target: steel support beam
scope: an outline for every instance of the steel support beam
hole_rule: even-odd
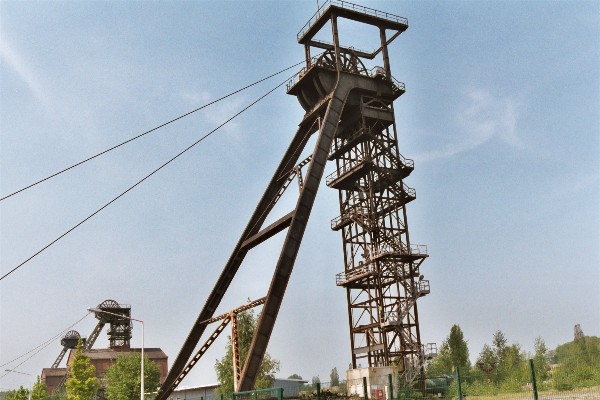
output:
[[[180,351],[175,360],[155,400],[166,400],[176,387],[177,378],[186,365],[206,327],[202,322],[212,317],[215,312],[239,268],[249,249],[244,247],[243,243],[254,235],[258,233],[262,225],[275,204],[278,193],[286,181],[288,174],[295,166],[313,131],[313,124],[306,123],[300,125],[263,195],[223,270],[207,299]]]
[[[264,306],[249,351],[249,355],[244,367],[239,385],[235,390],[242,391],[252,390],[275,323],[302,239],[322,177],[332,143],[345,103],[346,98],[353,86],[349,83],[350,78],[343,75],[338,77],[338,81],[328,106],[307,172],[306,182],[300,194],[295,211],[295,215],[286,236]]]

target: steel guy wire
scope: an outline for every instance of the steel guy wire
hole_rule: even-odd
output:
[[[255,100],[222,123],[164,163],[121,193],[65,232],[12,269],[0,277],[0,281],[1,281],[40,254],[67,235],[92,218],[106,208],[129,192],[149,178],[198,144],[231,121],[243,113],[266,97],[294,77],[296,73]]]
[[[0,365],[1,368],[12,363],[17,360],[22,358],[33,352],[30,356],[12,368],[10,369],[16,369],[27,361],[50,345],[52,342],[65,333],[78,324],[90,314],[86,312],[86,314],[68,327],[64,329],[56,335],[46,341],[23,354],[11,360]],[[13,371],[9,371],[1,376],[0,375],[0,379],[3,378]]]
[[[83,164],[133,141],[181,119],[214,104],[231,96],[247,89],[297,66],[305,62],[304,60],[291,66],[281,70],[246,86],[230,93],[193,110],[179,116],[127,140],[100,152],[48,176],[0,198],[0,202],[1,202],[13,196],[59,175]]]

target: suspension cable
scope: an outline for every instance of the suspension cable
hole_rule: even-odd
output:
[[[48,176],[0,198],[0,202],[1,202],[13,196],[61,174],[81,165],[96,158],[120,147],[144,136],[170,124],[190,115],[240,92],[245,90],[282,73],[306,62],[302,61],[272,74],[246,86],[230,93],[193,110],[179,116],[127,140],[100,152]]]
[[[164,163],[121,193],[65,232],[21,263],[0,277],[0,281],[1,281],[18,269],[27,263],[67,235],[86,222],[139,185],[146,180],[165,167],[208,137],[234,119],[246,111],[273,92],[294,77],[297,74],[294,74],[255,100],[222,123]]]

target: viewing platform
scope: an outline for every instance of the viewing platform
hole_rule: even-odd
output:
[[[408,20],[403,17],[345,1],[337,0],[326,0],[317,11],[300,30],[297,35],[298,43],[304,44],[312,39],[319,30],[330,20],[333,13],[344,18],[368,24],[377,26],[400,33],[405,31],[408,27]],[[373,53],[377,54],[382,49],[376,49]]]
[[[417,245],[411,244],[409,249],[402,245],[401,247],[393,246],[388,243],[386,243],[374,250],[371,259],[375,261],[383,258],[392,259],[403,262],[407,262],[428,257],[427,250],[427,245]]]

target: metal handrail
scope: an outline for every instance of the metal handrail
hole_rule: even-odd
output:
[[[430,292],[430,285],[429,280],[422,280],[418,282],[418,292],[419,294],[425,292]]]
[[[386,75],[384,68],[380,66],[375,66],[368,71],[369,76],[379,78],[384,80],[388,80],[392,83],[392,86],[401,91],[406,91],[405,83],[399,81],[391,75],[390,75],[389,79]]]
[[[400,90],[405,91],[405,83],[401,82],[397,80],[392,76],[390,77],[393,84]]]
[[[347,221],[351,221],[351,218],[345,214],[343,214],[331,220],[331,229],[333,229],[339,225],[340,225],[346,222]]]
[[[329,184],[346,173],[359,166],[371,160],[366,154],[362,154],[359,158],[353,159],[346,163],[342,164],[341,169],[333,172],[326,177],[326,184]]]
[[[410,248],[410,252],[411,254],[420,255],[427,255],[428,253],[427,245],[417,244],[411,244]]]
[[[414,168],[414,161],[415,160],[406,158],[401,154],[399,154],[399,157],[401,162],[404,166]]]
[[[374,268],[373,264],[369,263],[364,263],[361,265],[359,267],[347,272],[343,272],[336,274],[336,284],[343,283],[354,277],[362,275],[366,273],[373,272]]]
[[[405,184],[403,184],[403,192],[405,192],[408,197],[416,197],[416,190],[413,188],[409,187]]]
[[[346,139],[345,140],[346,143],[352,142],[354,139],[366,133],[367,134],[371,134],[371,129],[368,129],[364,127],[362,127],[355,132]],[[345,143],[338,144],[340,143],[339,142],[335,143],[340,145],[336,148],[334,145],[331,149],[329,155],[330,156],[340,149],[339,148]]]
[[[411,244],[409,249],[404,243],[399,242],[397,243],[399,246],[402,254],[413,255],[427,255],[427,245]],[[377,249],[373,253],[373,258],[381,255],[390,254],[398,252],[392,245],[388,243],[384,243]]]
[[[362,49],[359,49],[353,46],[352,46],[345,47],[353,52],[356,52],[369,54],[370,52],[366,50]],[[333,48],[334,44],[333,43],[325,40],[312,40],[313,43],[318,43],[330,46],[332,46]]]
[[[293,76],[292,76],[288,82],[286,88],[288,92],[290,88],[296,84],[298,80],[304,76],[312,67],[316,65],[316,62],[318,59],[323,53],[323,52],[320,53],[311,57],[309,61],[309,65],[308,67],[306,66],[302,68]]]
[[[435,357],[437,354],[437,344],[435,343],[427,343],[427,344],[422,346],[424,346],[424,352],[426,356],[431,357]]]
[[[381,11],[346,1],[336,0],[326,0],[323,4],[301,29],[297,35],[298,40],[314,25],[321,15],[322,15],[332,6],[336,6],[348,10],[353,10],[379,18],[404,24],[404,25],[408,25],[408,21],[406,17],[401,17],[397,15]]]
[[[370,217],[368,209],[359,205],[353,205],[344,210],[342,214],[335,218],[331,220],[331,230],[338,226],[348,221],[353,221],[364,227],[365,225],[368,230],[372,229],[374,223]],[[362,225],[359,221],[360,218],[362,221]]]

